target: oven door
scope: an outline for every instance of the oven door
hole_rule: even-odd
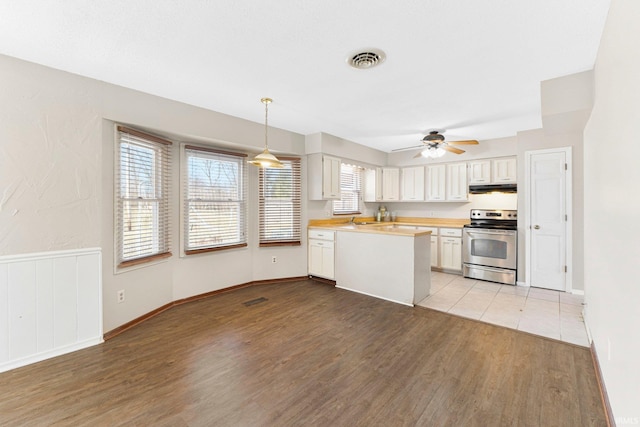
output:
[[[463,263],[510,269],[517,269],[517,232],[514,230],[503,230],[472,228],[464,228],[463,239]]]

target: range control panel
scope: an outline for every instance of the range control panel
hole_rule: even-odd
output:
[[[517,210],[494,210],[476,209],[472,209],[471,212],[470,219],[474,220],[481,219],[504,220],[517,220]]]

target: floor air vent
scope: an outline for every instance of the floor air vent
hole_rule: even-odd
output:
[[[259,297],[261,298],[258,298],[244,302],[243,304],[248,307],[253,305],[258,304],[263,302],[268,301],[268,299],[263,297]]]

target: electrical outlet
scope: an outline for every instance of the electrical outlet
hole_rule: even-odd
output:
[[[119,303],[123,303],[125,300],[125,292],[124,290],[121,290],[117,291],[117,302]]]
[[[272,256],[272,263],[277,263],[277,258],[276,256]]]

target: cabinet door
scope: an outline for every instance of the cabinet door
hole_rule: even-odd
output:
[[[439,267],[438,260],[438,254],[439,250],[438,245],[438,236],[433,236],[432,234],[431,239],[431,267]]]
[[[381,186],[382,175],[381,168],[374,169],[366,169],[364,173],[364,196],[363,198],[365,202],[375,202],[382,201],[382,184]]]
[[[382,199],[385,201],[399,201],[399,168],[382,168]]]
[[[462,245],[461,238],[447,237],[440,237],[440,267],[444,269],[456,271],[462,271]]]
[[[477,161],[469,162],[469,184],[489,184],[492,178],[491,175],[491,160],[479,160]]]
[[[322,277],[333,280],[335,275],[334,272],[334,243],[330,241],[309,240],[308,267],[308,274],[310,275]]]
[[[492,181],[497,184],[502,183],[516,183],[517,179],[517,162],[515,157],[506,158],[494,159],[492,163]]]
[[[427,201],[445,201],[445,184],[446,172],[445,165],[433,165],[427,167]]]
[[[447,200],[452,201],[464,201],[468,200],[467,163],[454,163],[446,165],[447,173]]]
[[[323,156],[323,172],[322,176],[323,194],[323,199],[340,199],[341,195],[340,190],[340,169],[341,159],[328,156]]]
[[[402,177],[401,182],[402,192],[401,196],[403,201],[424,201],[424,167],[420,166],[421,167],[410,167],[402,169]]]

